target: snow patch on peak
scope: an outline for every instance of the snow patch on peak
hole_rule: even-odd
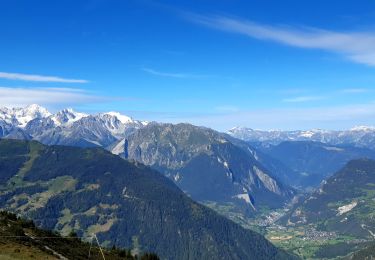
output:
[[[12,109],[15,111],[22,111],[23,114],[34,115],[34,116],[43,117],[47,117],[52,114],[45,108],[36,104],[31,104],[33,105],[29,105],[24,108],[16,109],[18,108]]]
[[[244,132],[250,132],[254,131],[254,129],[246,127],[239,126],[235,126],[237,127],[234,127],[228,130],[227,132],[229,133]]]
[[[103,113],[105,114],[116,117],[121,123],[125,124],[134,122],[132,118],[125,115],[123,115],[118,112],[110,111],[112,112]]]
[[[356,126],[352,128],[351,127],[350,131],[375,131],[375,127],[371,126]]]
[[[81,119],[88,116],[87,114],[74,111],[72,108],[68,108],[60,111],[51,117],[51,118],[57,126],[64,125],[68,125]]]
[[[300,136],[308,138],[310,138],[316,133],[312,131],[304,131],[302,132],[301,132]]]
[[[32,104],[22,108],[18,107],[14,108],[1,108],[0,111],[0,119],[2,119],[9,123],[12,123],[19,127],[24,128],[27,124],[29,122],[34,119],[39,118],[45,118],[51,115],[51,114],[47,109],[36,104]]]

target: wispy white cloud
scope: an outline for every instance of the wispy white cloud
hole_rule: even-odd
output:
[[[13,80],[29,81],[40,82],[49,82],[70,83],[88,83],[89,81],[81,79],[70,79],[53,76],[44,76],[40,75],[24,74],[16,73],[0,72],[0,78],[4,79]]]
[[[190,74],[188,73],[177,73],[163,72],[148,68],[142,68],[142,72],[143,71],[152,75],[164,77],[179,78],[200,78],[209,77],[209,75]]]
[[[113,98],[100,96],[89,93],[84,90],[80,89],[62,88],[21,88],[0,87],[0,107],[3,106],[13,107],[16,106],[23,106],[36,103],[43,105],[67,105],[82,104],[100,102],[104,102],[115,99]]]
[[[188,75],[183,73],[174,73],[162,72],[147,68],[142,68],[143,71],[156,76],[168,77],[179,78],[184,78],[188,77]]]
[[[220,30],[242,34],[256,39],[273,41],[292,46],[303,48],[320,49],[340,54],[353,61],[364,64],[375,66],[375,32],[339,32],[321,29],[320,28],[302,27],[266,25],[246,20],[226,17],[224,16],[206,16],[191,14],[187,14],[188,19],[200,24]]]
[[[297,96],[299,97],[287,98],[282,100],[283,102],[292,103],[297,103],[313,101],[325,99],[325,97],[321,96]]]
[[[369,89],[363,88],[347,88],[349,89],[344,89],[340,91],[343,93],[350,94],[361,93],[365,93],[369,91]]]

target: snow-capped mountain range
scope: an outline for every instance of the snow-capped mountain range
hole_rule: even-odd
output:
[[[78,145],[81,146],[99,146],[106,147],[116,141],[123,138],[134,130],[147,125],[148,122],[134,120],[129,117],[116,112],[101,113],[93,115],[77,112],[72,109],[65,109],[53,114],[43,107],[34,104],[21,108],[0,108],[0,137],[6,138],[33,139],[46,144]]]
[[[173,125],[154,122],[149,123],[136,120],[116,112],[101,113],[92,115],[77,112],[71,109],[65,109],[53,114],[38,105],[31,105],[24,108],[4,108],[0,110],[0,138],[11,138],[35,140],[48,145],[64,145],[84,147],[102,147],[124,158],[135,160],[160,171],[172,180],[181,188],[186,191],[194,198],[201,201],[212,200],[218,202],[230,202],[250,208],[248,214],[253,214],[258,205],[265,205],[269,207],[280,206],[294,195],[294,190],[280,181],[267,169],[259,163],[246,143],[236,139],[236,143],[241,143],[242,147],[231,142],[231,137],[208,128],[184,124]]]
[[[236,138],[250,142],[261,142],[264,144],[269,144],[276,145],[284,141],[312,141],[326,143],[334,145],[353,145],[359,147],[364,147],[374,149],[375,147],[375,127],[369,126],[357,126],[347,130],[324,130],[320,129],[287,131],[277,130],[271,130],[267,131],[263,130],[256,130],[244,127],[235,127],[227,131],[227,133]]]
[[[93,115],[77,112],[70,108],[62,110],[56,113],[52,114],[45,107],[34,104],[21,108],[10,108],[4,107],[0,108],[0,138],[33,139],[49,145],[56,144],[86,146],[100,146],[113,149],[113,146],[136,130],[146,126],[149,122],[135,120],[130,117],[121,114],[117,112],[111,112],[101,113]],[[313,141],[337,145],[341,145],[350,144],[358,147],[375,148],[375,127],[365,126],[357,126],[347,130],[324,130],[320,129],[287,131],[275,130],[255,130],[250,128],[240,127],[236,127],[229,130],[227,134],[239,139],[250,142],[261,143],[264,145],[276,145],[284,141]]]
[[[4,107],[0,108],[0,120],[2,120],[9,124],[11,124],[15,126],[23,128],[27,125],[27,123],[36,118],[42,118],[51,116],[51,113],[46,109],[38,105],[34,104],[28,106],[24,108],[10,108]]]

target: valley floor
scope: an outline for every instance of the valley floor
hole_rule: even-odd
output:
[[[342,235],[332,232],[319,231],[315,225],[307,225],[302,227],[286,226],[275,223],[288,212],[289,207],[272,211],[265,209],[254,218],[250,218],[239,212],[233,212],[233,205],[218,205],[211,202],[204,203],[220,213],[246,228],[259,232],[263,235],[276,246],[298,256],[302,259],[343,259],[353,253],[370,245],[373,241]]]

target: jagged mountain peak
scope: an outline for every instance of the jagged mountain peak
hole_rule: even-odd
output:
[[[81,119],[88,116],[88,114],[77,112],[75,111],[71,108],[67,108],[58,112],[50,118],[54,121],[55,124],[59,126],[60,125],[72,123]]]
[[[232,128],[227,131],[229,133],[234,133],[240,131],[255,131],[251,128],[240,126],[236,126]]]
[[[134,120],[129,117],[116,112],[102,113],[92,115],[75,111],[71,108],[66,108],[61,110],[54,114],[49,113],[46,109],[38,105],[31,105],[24,108],[0,108],[0,124],[1,122],[0,136],[7,138],[18,136],[22,139],[22,136],[26,136],[30,139],[37,140],[46,144],[56,144],[86,146],[99,146],[106,147],[114,142],[123,138],[130,133],[146,125],[144,122]]]
[[[32,104],[25,107],[19,107],[9,108],[5,107],[0,109],[0,119],[4,120],[6,122],[14,125],[18,127],[23,128],[27,125],[27,123],[36,118],[44,118],[50,116],[51,114],[47,109],[39,105],[35,104]]]
[[[47,109],[37,104],[29,104],[31,105],[27,105],[24,109],[30,111],[41,111],[49,113]]]
[[[253,214],[253,209],[261,205],[267,205],[271,207],[282,204],[288,199],[294,195],[293,191],[279,182],[270,172],[261,165],[250,152],[246,143],[236,140],[242,143],[243,148],[231,142],[231,137],[214,130],[207,128],[184,123],[177,124],[157,123],[150,123],[149,125],[140,129],[110,148],[112,152],[129,159],[133,159],[155,168],[166,174],[170,178],[193,198],[199,201],[217,201],[227,203],[231,203],[239,208],[246,208],[248,214]]]
[[[373,126],[368,126],[360,125],[359,126],[355,126],[349,130],[352,131],[363,131],[367,132],[371,131],[375,131],[375,127]]]
[[[12,108],[13,112],[17,115],[22,115],[20,116],[28,115],[41,118],[50,116],[51,114],[46,108],[41,106],[37,104],[32,104],[22,108]]]
[[[0,119],[14,126],[23,128],[31,121],[35,119],[39,119],[50,118],[54,122],[55,126],[64,126],[69,125],[86,117],[89,117],[90,115],[85,113],[75,111],[73,108],[65,108],[61,110],[54,114],[50,113],[47,109],[37,104],[33,104],[23,107],[0,107]],[[135,120],[128,116],[122,114],[118,112],[110,111],[112,112],[100,113],[95,115],[91,115],[93,117],[98,118],[104,119],[104,121],[110,121],[114,122],[117,121],[117,124],[121,125],[134,124],[145,125],[149,124],[146,121],[142,122]]]
[[[104,113],[104,115],[108,115],[116,117],[121,123],[125,124],[134,122],[134,120],[130,117],[122,114],[118,112],[112,111]]]

